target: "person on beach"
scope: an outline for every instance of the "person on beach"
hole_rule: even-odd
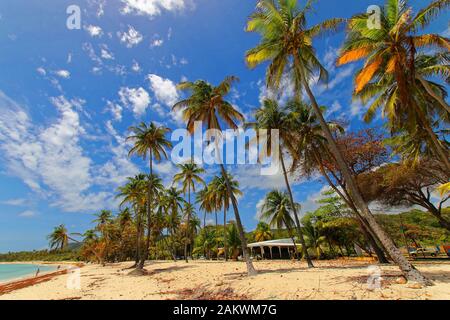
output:
[[[37,277],[39,274],[40,270],[38,267],[35,277]]]

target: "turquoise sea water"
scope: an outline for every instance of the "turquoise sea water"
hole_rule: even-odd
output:
[[[40,273],[45,272],[56,270],[55,266],[42,265],[26,264],[0,264],[0,282],[5,282],[12,279],[20,278],[30,276],[34,276],[39,268]]]

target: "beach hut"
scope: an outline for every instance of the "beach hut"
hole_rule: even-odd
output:
[[[274,240],[259,242],[248,244],[248,248],[250,249],[252,257],[259,257],[262,259],[291,259],[295,254],[295,246],[292,239],[277,239],[279,240]],[[301,245],[296,244],[299,252],[301,251]]]

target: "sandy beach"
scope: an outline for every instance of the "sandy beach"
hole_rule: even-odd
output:
[[[419,289],[415,284],[398,284],[396,281],[401,274],[395,266],[380,266],[382,279],[380,288],[369,288],[368,281],[370,276],[377,273],[378,269],[371,269],[369,262],[338,260],[335,261],[316,261],[316,269],[307,269],[305,263],[286,261],[266,261],[254,262],[260,274],[250,278],[245,275],[245,264],[241,262],[194,261],[187,264],[183,262],[150,262],[146,265],[147,275],[141,276],[130,275],[130,263],[111,264],[104,267],[97,265],[88,265],[80,269],[80,288],[74,288],[74,274],[59,275],[46,282],[11,292],[0,296],[0,300],[32,299],[69,300],[127,299],[131,300],[190,299],[271,299],[306,300],[333,299],[337,300],[384,299],[396,300],[401,299],[450,299],[450,263],[446,262],[418,263],[416,267],[434,282],[434,286]]]

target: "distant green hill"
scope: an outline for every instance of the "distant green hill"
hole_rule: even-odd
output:
[[[405,235],[410,246],[414,241],[418,244],[424,246],[433,246],[445,244],[450,244],[450,232],[440,226],[436,218],[435,218],[429,213],[418,210],[412,210],[399,214],[377,214],[376,218],[379,222],[390,235],[399,247],[405,246]],[[450,208],[446,208],[443,215],[450,216]]]

